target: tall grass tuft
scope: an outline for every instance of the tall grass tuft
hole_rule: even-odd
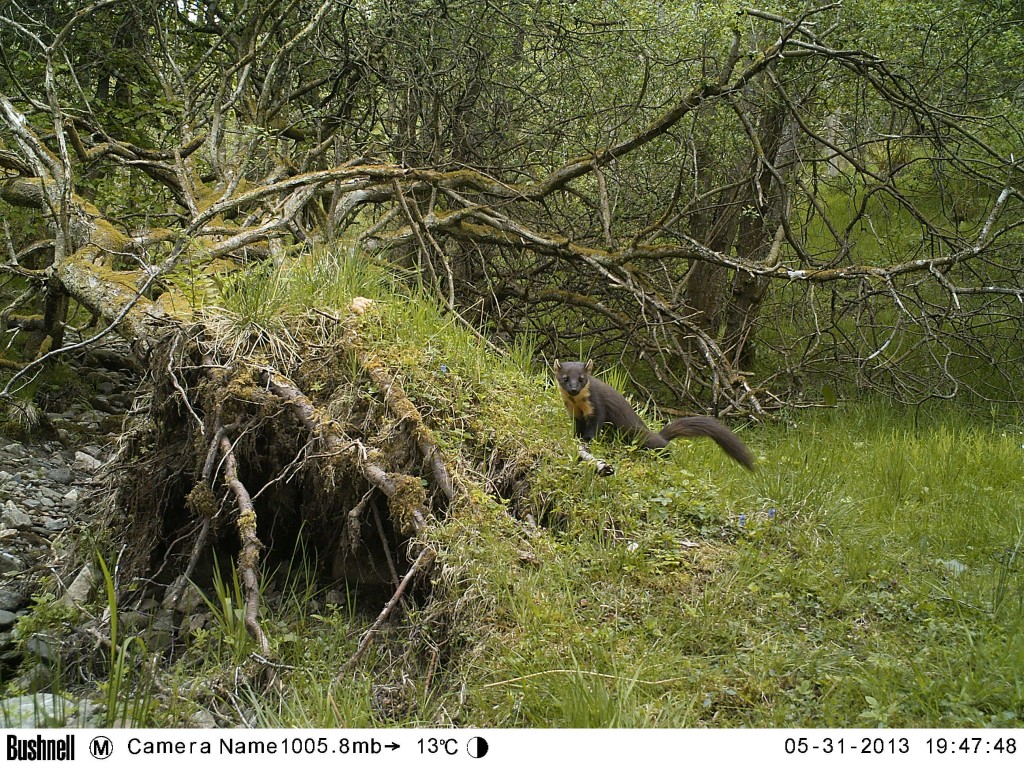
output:
[[[147,648],[142,638],[134,636],[121,637],[116,590],[113,576],[103,557],[99,555],[98,562],[103,578],[110,627],[109,664],[106,680],[103,685],[105,693],[104,726],[109,727],[136,727],[147,723],[155,707],[155,691],[147,657]]]

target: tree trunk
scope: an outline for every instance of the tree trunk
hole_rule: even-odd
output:
[[[782,192],[775,175],[779,157],[783,144],[788,113],[786,106],[780,99],[776,99],[761,120],[757,134],[759,150],[753,161],[752,178],[739,220],[736,243],[736,255],[741,259],[752,264],[763,264],[772,252],[773,236],[778,225],[776,220],[781,214],[779,202]],[[723,349],[737,371],[752,371],[755,364],[755,347],[756,323],[761,303],[768,285],[768,278],[742,269],[737,269],[734,275],[723,335]]]

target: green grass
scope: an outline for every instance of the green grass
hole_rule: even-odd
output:
[[[208,605],[211,621],[194,632],[152,685],[139,686],[142,654],[112,649],[119,701],[143,689],[153,704],[119,711],[144,714],[152,725],[183,724],[200,703],[232,723],[263,726],[360,727],[407,725],[613,727],[758,726],[1015,726],[1024,722],[1024,632],[1022,431],[1019,416],[1002,422],[945,405],[910,412],[882,403],[842,403],[834,410],[790,413],[787,420],[742,432],[759,457],[757,473],[748,475],[709,441],[677,442],[661,457],[609,439],[596,441],[593,452],[617,466],[616,475],[602,479],[576,461],[571,428],[546,369],[529,363],[534,351],[529,341],[501,356],[432,302],[397,290],[385,272],[362,260],[334,257],[310,261],[276,277],[273,295],[289,297],[275,312],[237,286],[225,293],[225,311],[269,330],[283,314],[297,321],[313,309],[338,313],[358,294],[378,301],[358,325],[362,345],[397,373],[449,457],[461,456],[471,493],[427,534],[439,557],[430,605],[411,607],[377,642],[358,670],[338,676],[374,615],[346,593],[341,605],[328,605],[305,552],[275,577],[261,616],[272,645],[272,672],[252,658],[253,645],[239,622],[240,591],[230,574],[218,582]],[[486,494],[482,468],[506,464],[528,469],[529,487],[501,498]],[[276,342],[253,331],[247,354],[270,354]]]
[[[473,608],[462,629],[468,651],[451,685],[465,693],[451,713],[459,723],[504,726],[933,726],[1018,724],[1024,696],[1016,669],[1024,644],[1019,638],[1022,614],[1020,428],[1003,430],[951,408],[917,413],[880,404],[845,405],[831,412],[793,414],[793,426],[776,425],[745,433],[762,458],[757,475],[747,475],[706,442],[676,444],[664,459],[610,441],[597,447],[619,470],[604,480],[576,463],[568,421],[543,371],[532,378],[502,365],[450,323],[409,349],[417,403],[427,403],[441,422],[473,414],[491,426],[495,439],[556,447],[538,466],[530,512],[548,526],[536,534],[489,512],[448,521],[439,533],[441,550],[463,580],[454,587]],[[429,308],[417,303],[392,305],[382,331],[406,338],[431,325]]]
[[[910,427],[911,415],[865,404],[803,417],[792,427],[768,427],[748,436],[763,458],[754,479],[729,466],[712,446],[677,447],[663,463],[625,454],[618,475],[605,482],[566,477],[560,497],[576,511],[568,531],[555,535],[558,553],[516,586],[527,595],[514,609],[514,623],[487,658],[492,687],[480,689],[480,712],[502,712],[498,725],[547,725],[951,726],[1019,724],[1024,693],[1017,670],[1024,648],[1020,633],[1022,615],[1020,431],[972,425],[956,412],[934,415],[926,426]],[[605,693],[625,709],[608,711]]]

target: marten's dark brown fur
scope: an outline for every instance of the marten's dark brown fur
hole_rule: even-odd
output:
[[[609,424],[625,434],[640,440],[644,448],[665,448],[672,439],[680,437],[709,437],[717,443],[726,454],[749,470],[753,470],[754,462],[752,453],[739,437],[714,418],[705,416],[686,417],[674,420],[658,433],[650,431],[625,397],[611,386],[592,376],[593,362],[560,362],[556,360],[554,366],[555,378],[567,410],[574,420],[576,438],[588,443],[594,438],[602,425]]]

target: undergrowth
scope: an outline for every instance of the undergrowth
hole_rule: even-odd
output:
[[[342,584],[329,600],[303,552],[265,584],[263,621],[272,644],[271,665],[259,661],[240,621],[238,586],[230,577],[217,582],[206,604],[207,621],[155,671],[136,653],[136,669],[124,668],[123,637],[108,652],[117,684],[109,707],[152,725],[186,724],[199,705],[216,711],[221,723],[274,727],[359,727],[411,725],[599,727],[782,726],[1016,726],[1024,721],[1024,632],[1022,431],[1019,418],[981,418],[947,407],[908,413],[880,403],[843,403],[827,411],[799,413],[741,434],[759,456],[757,473],[746,474],[708,441],[675,441],[665,457],[601,438],[592,448],[618,470],[605,479],[577,461],[569,420],[528,342],[503,355],[423,297],[401,290],[375,266],[334,257],[275,278],[273,293],[255,302],[238,283],[224,290],[220,312],[237,331],[233,345],[254,357],[294,343],[292,317],[337,311],[361,294],[378,302],[361,326],[361,343],[387,363],[468,481],[468,496],[426,534],[439,555],[427,604],[408,603],[353,672],[344,668],[373,617]],[[418,634],[441,622],[444,643],[433,647]],[[415,652],[420,675],[399,674],[404,655]],[[153,706],[118,710],[118,701],[143,695]]]

